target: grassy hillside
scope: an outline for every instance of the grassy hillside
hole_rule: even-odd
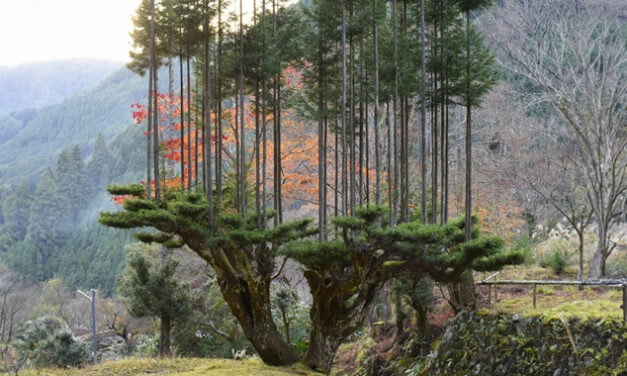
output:
[[[94,59],[74,59],[68,60],[22,64],[14,67],[0,67],[0,92],[7,93],[0,102],[0,116],[28,108],[37,108],[58,103],[71,96],[81,91],[92,87],[123,65],[118,62]]]
[[[224,359],[207,359],[187,358],[185,359],[128,359],[103,363],[96,367],[89,367],[79,370],[57,370],[53,369],[26,371],[20,374],[27,376],[36,375],[59,376],[129,376],[150,374],[154,375],[181,376],[241,376],[245,375],[256,376],[291,376],[295,375],[308,376],[322,375],[313,372],[302,366],[298,365],[286,367],[273,367],[267,366],[257,359],[250,359],[239,361]]]

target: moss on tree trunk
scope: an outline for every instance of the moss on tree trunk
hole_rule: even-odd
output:
[[[223,278],[218,279],[222,293],[233,314],[238,320],[247,338],[265,363],[276,366],[292,364],[299,360],[295,352],[285,340],[277,328],[272,318],[269,288],[269,281],[265,281],[260,276],[252,280],[242,279],[236,283],[228,282]]]
[[[313,302],[310,312],[311,323],[309,345],[307,352],[304,358],[304,363],[314,370],[325,373],[329,373],[337,350],[345,338],[356,332],[362,325],[371,312],[383,282],[382,280],[376,280],[372,282],[359,281],[359,279],[339,280],[330,276],[321,278],[318,272],[310,270],[305,272],[305,276],[309,282],[313,297]]]

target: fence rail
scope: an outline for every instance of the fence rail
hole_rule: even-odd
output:
[[[498,297],[497,292],[497,285],[533,285],[533,309],[537,309],[537,285],[575,285],[583,287],[586,286],[609,287],[619,288],[622,289],[622,303],[621,307],[623,312],[623,320],[627,323],[627,278],[620,279],[600,280],[584,280],[580,281],[566,280],[506,280],[490,281],[490,279],[494,277],[499,273],[496,273],[477,283],[477,285],[487,285],[489,289],[488,294],[488,301],[491,302],[492,296],[492,290],[494,290],[494,298],[496,302]]]

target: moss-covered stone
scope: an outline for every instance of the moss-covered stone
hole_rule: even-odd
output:
[[[625,371],[627,362],[627,325],[619,320],[607,319],[599,320],[571,318],[539,317],[524,317],[517,315],[498,315],[462,312],[452,320],[440,342],[435,346],[427,357],[415,361],[411,368],[420,376],[449,375],[508,375],[565,376],[598,374],[609,375],[620,375]]]

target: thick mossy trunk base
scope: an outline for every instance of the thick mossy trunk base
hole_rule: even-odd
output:
[[[313,370],[326,374],[330,373],[335,355],[338,348],[344,339],[340,331],[334,330],[323,330],[331,328],[325,328],[313,327],[310,333],[310,341],[308,350],[303,361],[307,366]]]
[[[294,350],[286,341],[278,330],[273,320],[271,306],[269,289],[270,279],[258,278],[249,275],[247,279],[235,280],[230,278],[231,284],[224,279],[218,278],[222,293],[233,314],[238,320],[247,338],[259,356],[266,364],[274,366],[282,366],[292,364],[300,360]]]

